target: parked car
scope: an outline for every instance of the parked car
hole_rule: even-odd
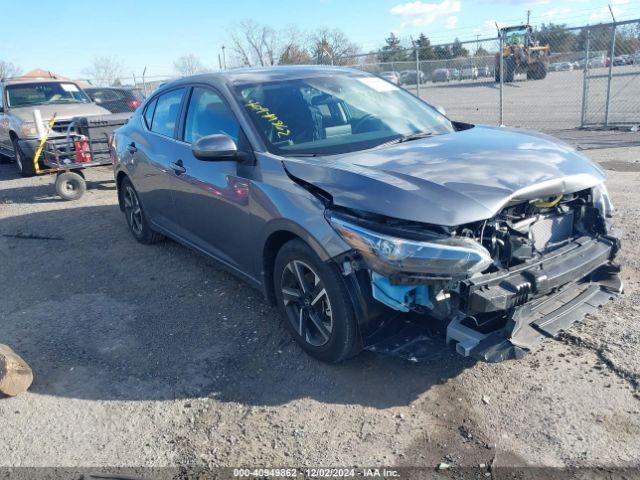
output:
[[[552,63],[550,66],[550,70],[553,71],[570,71],[574,69],[574,67],[573,63],[569,62],[555,62],[557,63]]]
[[[493,77],[493,75],[489,66],[485,65],[484,67],[480,67],[479,70],[479,75],[486,78]]]
[[[461,74],[460,70],[456,68],[453,68],[449,70],[450,72],[451,79],[456,80],[460,80],[461,78]]]
[[[34,158],[39,142],[39,131],[34,119],[34,111],[38,109],[44,125],[48,123],[51,117],[55,114],[56,118],[50,137],[53,141],[56,137],[63,137],[73,117],[82,117],[105,114],[109,114],[109,111],[93,103],[84,91],[74,82],[52,78],[44,79],[23,79],[5,80],[0,83],[0,153],[14,160],[22,176],[28,177],[36,174]]]
[[[119,203],[133,238],[146,245],[168,236],[212,258],[258,289],[277,307],[294,339],[306,352],[328,363],[343,360],[366,348],[419,360],[425,353],[426,330],[441,326],[458,353],[489,361],[519,358],[547,336],[553,336],[616,295],[621,286],[613,262],[620,244],[611,226],[612,209],[601,169],[576,150],[549,136],[520,130],[452,122],[417,97],[373,75],[351,69],[311,66],[226,71],[176,80],[155,92],[115,134],[113,143],[114,169]]]
[[[413,85],[417,84],[417,79],[418,77],[415,70],[405,70],[400,73],[401,77],[401,83],[404,85]],[[424,83],[425,79],[424,72],[420,71],[420,83]]]
[[[394,71],[384,71],[386,72],[382,72],[378,75],[383,78],[387,80],[396,85],[400,85],[401,83],[401,78],[399,73]]]
[[[478,68],[473,65],[470,64],[468,65],[463,66],[460,72],[460,79],[471,79],[475,80],[478,78],[479,74]]]
[[[450,80],[450,73],[448,69],[445,68],[435,69],[432,75],[432,81],[433,83],[442,82],[449,82]]]
[[[93,101],[113,113],[122,113],[135,111],[141,104],[144,99],[144,94],[142,89],[121,87],[91,87],[85,89],[86,93],[90,96]]]

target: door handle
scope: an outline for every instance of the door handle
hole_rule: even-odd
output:
[[[134,142],[132,142],[128,145],[128,149],[131,154],[133,154],[137,152],[137,148]]]
[[[171,162],[169,166],[173,169],[176,174],[181,174],[186,172],[186,169],[183,164],[182,160],[178,160],[175,162]]]

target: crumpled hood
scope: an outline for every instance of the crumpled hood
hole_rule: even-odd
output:
[[[283,160],[289,174],[327,191],[336,205],[402,219],[440,225],[453,226],[491,218],[508,203],[563,193],[568,193],[595,186],[605,179],[604,172],[591,161],[570,146],[552,137],[535,132],[508,128],[477,126],[466,130],[413,141],[384,148],[333,156]]]
[[[99,106],[94,103],[79,103],[75,104],[61,104],[43,105],[15,108],[11,108],[11,114],[19,117],[22,121],[33,122],[33,110],[40,110],[42,118],[46,123],[55,113],[57,119],[69,119],[78,116],[89,116],[111,114],[108,110]]]

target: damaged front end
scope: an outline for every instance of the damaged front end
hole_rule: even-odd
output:
[[[623,291],[617,267],[613,262],[619,249],[619,241],[611,226],[612,207],[603,183],[595,187],[546,197],[513,200],[490,219],[453,227],[428,225],[332,206],[327,211],[327,220],[356,253],[347,260],[350,270],[358,272],[369,281],[370,298],[392,310],[410,315],[414,320],[395,330],[385,321],[367,333],[364,343],[367,348],[416,360],[430,356],[421,339],[429,338],[424,333],[439,325],[443,326],[447,340],[460,354],[491,362],[521,357],[547,337],[552,337]]]

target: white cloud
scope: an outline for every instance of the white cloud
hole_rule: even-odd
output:
[[[445,24],[445,28],[448,29],[455,29],[457,25],[458,21],[458,17],[456,16],[452,16],[448,17]]]
[[[573,9],[564,7],[565,8],[557,8],[551,9],[546,11],[541,14],[540,15],[541,18],[551,18],[566,15],[573,12]]]
[[[447,25],[454,24],[454,29],[457,19],[453,14],[461,11],[461,4],[459,0],[443,0],[439,3],[427,3],[420,1],[415,1],[397,5],[390,9],[390,14],[402,17],[402,27],[410,26],[414,26],[418,27],[428,25],[446,17]],[[455,20],[450,19],[455,18]]]
[[[628,4],[629,2],[629,0],[611,0],[611,4],[614,5],[621,5]]]
[[[603,7],[590,15],[589,20],[591,22],[605,22],[612,21],[611,13],[608,7]],[[612,6],[612,10],[615,17],[618,17],[622,16],[623,10],[622,8],[616,6]]]

